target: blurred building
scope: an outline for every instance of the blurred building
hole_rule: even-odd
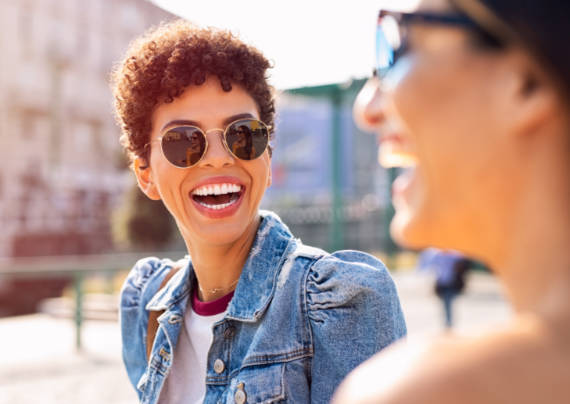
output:
[[[0,135],[0,158],[2,162],[0,173],[0,257],[95,253],[108,250],[111,246],[109,215],[130,180],[118,143],[119,131],[112,115],[112,99],[108,84],[109,73],[114,62],[118,61],[131,40],[149,27],[174,16],[144,0],[0,0]]]
[[[150,26],[173,16],[145,0],[0,0],[0,157],[3,164],[0,175],[0,257],[96,253],[111,250],[110,216],[133,178],[125,169],[125,163],[118,143],[119,131],[112,116],[112,101],[107,79],[113,63],[120,59],[130,40]],[[273,161],[273,183],[262,206],[276,210],[298,235],[308,243],[327,248],[357,248],[367,250],[386,250],[390,242],[386,231],[389,218],[389,173],[377,166],[375,138],[356,129],[351,118],[352,103],[362,81],[347,86],[335,85],[289,91],[281,95],[278,101],[278,118]],[[332,89],[333,97],[322,95]]]
[[[274,147],[272,162],[272,185],[267,191],[262,206],[277,212],[296,235],[306,243],[330,250],[345,249],[391,252],[395,247],[388,234],[388,230],[392,212],[390,190],[392,173],[378,165],[376,137],[359,130],[355,125],[352,116],[352,107],[356,96],[365,81],[361,79],[346,83],[291,89],[280,94],[277,103],[276,133],[272,142]]]

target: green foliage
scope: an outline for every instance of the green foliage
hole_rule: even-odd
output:
[[[150,251],[155,250],[159,250],[165,248],[172,239],[176,231],[176,226],[170,214],[161,201],[153,201],[144,195],[135,183],[125,194],[124,200],[121,206],[113,215],[113,221],[112,225],[114,240],[120,246],[132,249],[138,249]]]

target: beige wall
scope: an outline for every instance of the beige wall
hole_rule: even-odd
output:
[[[112,100],[108,86],[108,76],[113,63],[119,59],[130,41],[148,27],[174,16],[143,0],[0,0],[0,227],[0,257],[12,255],[15,238],[25,235],[47,236],[69,233],[82,235],[89,239],[108,238],[108,209],[98,209],[106,197],[109,207],[116,205],[124,187],[131,182],[129,174],[118,169],[119,133],[112,116]],[[35,252],[31,244],[29,254],[58,253],[57,247],[49,248],[49,242]],[[106,248],[107,241],[102,240],[83,247],[93,253]]]

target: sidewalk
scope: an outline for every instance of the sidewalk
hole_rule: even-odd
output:
[[[492,330],[505,324],[511,316],[511,309],[509,304],[505,301],[501,287],[496,278],[488,273],[478,272],[470,272],[467,279],[465,292],[455,300],[453,307],[454,315],[454,333],[471,335]],[[433,274],[426,272],[410,271],[397,272],[394,277],[399,293],[408,328],[408,336],[413,337],[424,337],[440,333],[443,329],[443,309],[441,301],[435,296]]]
[[[38,314],[0,320],[0,404],[124,404],[137,403],[137,397],[122,367],[120,356],[120,339],[118,326],[115,322],[86,321],[82,331],[84,351],[78,354],[75,349],[75,334],[74,325],[71,319],[55,319],[47,315]]]
[[[43,314],[0,319],[0,404],[137,404],[137,397],[123,369],[120,354],[120,337],[117,322],[86,320],[82,332],[84,350],[80,353],[75,351],[74,327],[72,319],[57,319]],[[466,294],[456,301],[457,332],[462,333],[471,333],[495,327],[505,322],[511,313],[503,298],[495,278],[486,274],[474,273],[469,280]],[[429,274],[419,274],[415,272],[401,272],[394,275],[408,324],[409,335],[419,337],[441,331],[442,315],[439,302],[433,294],[433,281]]]

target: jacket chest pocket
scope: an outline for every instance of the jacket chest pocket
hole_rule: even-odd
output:
[[[226,399],[226,403],[245,404],[261,403],[265,404],[274,403],[285,403],[284,374],[285,367],[284,364],[273,364],[268,366],[261,366],[249,367],[242,370],[232,379]]]

